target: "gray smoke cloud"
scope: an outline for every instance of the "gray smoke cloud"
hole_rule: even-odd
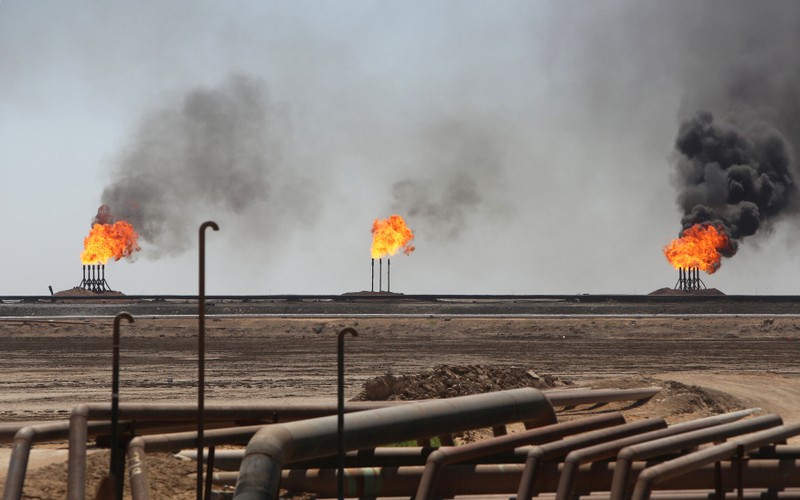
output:
[[[728,55],[721,63],[714,61],[714,50],[705,55],[703,45],[698,49],[700,58],[708,57],[708,71],[697,71],[683,106],[685,112],[690,114],[680,125],[675,144],[675,178],[679,191],[677,202],[683,214],[681,221],[683,230],[695,224],[711,224],[724,231],[733,240],[726,256],[732,256],[743,238],[770,231],[776,221],[789,214],[796,213],[800,205],[797,156],[800,145],[800,64],[792,52],[799,42],[796,26],[800,9],[784,2],[785,9],[764,9],[758,4],[736,4],[743,9],[726,14],[707,41],[710,46],[717,37],[729,40]],[[795,20],[789,23],[781,22],[781,17]]]
[[[284,160],[286,120],[280,109],[271,102],[266,86],[261,80],[244,75],[234,75],[216,87],[191,90],[174,102],[151,112],[144,117],[132,142],[120,156],[112,181],[103,191],[102,202],[109,206],[115,218],[129,221],[148,244],[148,254],[154,256],[178,254],[194,243],[194,224],[188,224],[199,210],[212,208],[217,213],[237,214],[252,223],[245,234],[259,235],[268,230],[265,214],[254,209],[263,209],[268,201],[278,198],[280,203],[288,203],[285,188],[293,182]],[[303,215],[303,210],[286,210],[285,214]],[[276,185],[280,185],[283,195],[274,196]]]
[[[393,210],[408,216],[414,222],[414,230],[425,236],[427,240],[456,240],[470,223],[470,218],[489,205],[497,202],[495,188],[504,175],[504,154],[495,133],[484,126],[472,124],[467,120],[444,121],[425,131],[417,161],[423,172],[412,178],[404,178],[392,184]]]

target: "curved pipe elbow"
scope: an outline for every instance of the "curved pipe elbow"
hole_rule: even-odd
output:
[[[278,489],[283,464],[291,460],[294,452],[294,438],[287,428],[279,423],[263,428],[256,433],[247,445],[244,457],[241,464],[235,494],[236,500],[253,500],[272,499],[274,494]]]

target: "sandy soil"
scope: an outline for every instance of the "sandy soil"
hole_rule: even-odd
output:
[[[356,397],[368,380],[383,375],[420,373],[436,365],[483,365],[521,367],[552,376],[562,382],[585,387],[664,385],[665,392],[646,405],[630,412],[632,419],[658,414],[676,421],[738,408],[757,406],[781,415],[786,422],[800,421],[800,316],[761,317],[531,317],[483,318],[433,315],[429,317],[373,318],[209,317],[206,324],[206,397],[208,402],[333,399],[336,393],[336,333],[346,325],[357,329],[359,337],[346,339],[346,397]],[[65,419],[78,403],[110,401],[111,359],[111,320],[75,317],[0,319],[0,422]],[[149,401],[196,402],[197,330],[196,319],[136,316],[134,325],[122,324],[121,401]],[[34,449],[24,498],[55,498],[65,454],[63,442]],[[193,466],[189,465],[170,498],[182,498],[178,493],[184,485],[193,496]],[[104,452],[99,452],[97,478],[102,473]]]

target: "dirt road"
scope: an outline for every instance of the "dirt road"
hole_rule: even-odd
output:
[[[664,385],[666,394],[637,409],[634,418],[661,415],[677,421],[740,407],[757,407],[780,414],[786,423],[800,420],[800,300],[759,301],[712,299],[695,301],[589,300],[503,300],[424,302],[403,300],[365,303],[285,300],[271,303],[213,302],[206,323],[206,402],[331,399],[336,395],[336,336],[343,326],[355,327],[360,336],[346,339],[346,397],[358,395],[365,381],[390,372],[398,375],[420,373],[435,365],[481,365],[522,367],[583,386]],[[197,338],[196,302],[175,303],[132,300],[70,303],[7,301],[0,306],[0,422],[63,419],[80,403],[111,401],[112,315],[126,309],[135,316],[135,324],[122,324],[121,361],[121,400],[125,402],[196,402],[197,393]],[[24,498],[55,498],[64,497],[66,443],[55,443],[32,450]],[[194,498],[193,467],[166,455],[148,458],[153,492],[160,498]],[[89,491],[93,491],[108,465],[107,451],[90,457]],[[0,450],[0,472],[7,462],[8,448]]]
[[[365,380],[389,372],[400,374],[421,372],[437,364],[464,365],[476,364],[520,366],[580,383],[608,377],[684,373],[702,383],[702,374],[729,374],[733,376],[780,375],[794,382],[800,374],[800,316],[725,316],[649,317],[613,316],[527,317],[466,317],[437,315],[428,317],[380,318],[316,317],[312,318],[220,316],[206,319],[206,396],[209,401],[229,401],[336,397],[336,333],[346,325],[356,328],[360,337],[346,339],[346,394],[350,398],[359,392]],[[78,403],[110,400],[111,359],[111,320],[70,317],[51,320],[35,319],[0,320],[0,419],[7,420],[63,418]],[[133,325],[122,324],[121,400],[195,402],[197,386],[197,321],[191,318],[150,317],[138,315]]]

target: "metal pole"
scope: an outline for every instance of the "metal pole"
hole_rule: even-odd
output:
[[[212,489],[213,479],[213,471],[215,459],[215,445],[210,445],[206,461],[205,491],[204,500],[211,500]],[[202,456],[198,456],[198,460],[202,463]]]
[[[344,500],[344,461],[345,457],[344,436],[344,336],[349,333],[354,337],[358,336],[357,330],[348,327],[341,330],[338,335],[338,382],[337,401],[338,405],[337,422],[337,460],[337,482],[338,500]]]
[[[127,320],[129,324],[134,322],[133,316],[126,312],[120,312],[114,317],[113,328],[112,367],[112,388],[111,411],[111,452],[109,476],[111,477],[114,485],[115,499],[122,500],[123,496],[124,474],[122,458],[122,452],[119,440],[119,387],[120,365],[120,323],[122,319]]]
[[[379,292],[382,291],[382,258],[380,258],[379,261]]]
[[[198,457],[202,457],[204,446],[204,388],[205,382],[204,378],[205,346],[205,276],[205,229],[209,227],[218,232],[219,228],[215,222],[207,221],[202,224],[199,229],[199,282],[198,305],[198,405],[197,447],[198,451]],[[196,485],[197,500],[203,500],[203,460],[198,458]]]
[[[372,258],[371,261],[371,291],[374,292],[374,258]]]
[[[390,262],[391,262],[390,258],[387,258],[387,292],[390,292]]]

